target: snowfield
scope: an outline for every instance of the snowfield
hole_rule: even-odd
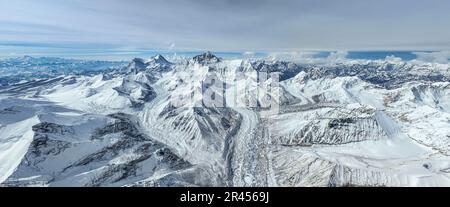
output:
[[[242,59],[225,60],[209,52],[192,58],[179,58],[171,62],[160,55],[147,59],[134,58],[127,67],[91,74],[56,75],[47,78],[22,81],[0,87],[0,186],[330,186],[450,186],[450,65],[415,61],[404,61],[394,58],[373,61],[357,60],[309,63],[305,64],[263,59]]]

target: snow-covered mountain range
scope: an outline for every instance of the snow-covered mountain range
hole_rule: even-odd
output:
[[[96,73],[78,73],[56,74],[43,78],[9,82],[0,88],[0,186],[450,186],[450,65],[388,58],[384,60],[349,60],[316,64],[306,64],[264,59],[222,59],[209,52],[191,58],[183,58],[170,61],[160,55],[147,59],[135,58],[127,65],[108,65],[109,69]],[[19,60],[19,64],[26,64],[24,60]]]
[[[114,61],[81,60],[47,57],[37,57],[25,56],[23,57],[5,59],[0,59],[0,86],[5,86],[16,82],[39,78],[46,79],[61,75],[97,74],[109,70],[116,70],[125,67],[128,62]]]

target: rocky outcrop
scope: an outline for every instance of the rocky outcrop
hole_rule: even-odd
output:
[[[75,185],[92,186],[122,186],[151,176],[158,171],[174,171],[191,168],[192,165],[174,153],[171,149],[140,132],[137,121],[131,116],[123,113],[109,115],[114,121],[109,124],[94,131],[88,142],[76,142],[64,141],[69,134],[76,135],[77,131],[72,127],[45,122],[34,126],[35,136],[28,152],[16,171],[3,185],[26,186],[39,184],[56,186],[67,185],[67,181],[83,174],[78,173],[90,171],[87,169],[97,169]],[[31,179],[22,179],[30,174],[40,174],[41,176]]]
[[[364,108],[361,108],[350,110],[342,108],[338,108],[327,112],[322,115],[312,118],[305,124],[293,130],[286,134],[278,136],[274,134],[273,138],[280,144],[286,146],[310,146],[315,144],[330,145],[335,145],[371,140],[386,139],[387,135],[377,121],[375,111],[376,110]]]

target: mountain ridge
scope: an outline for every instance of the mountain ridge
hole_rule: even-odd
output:
[[[9,84],[0,89],[0,149],[6,149],[0,153],[0,185],[5,186],[450,186],[448,176],[450,165],[450,131],[444,129],[450,128],[450,70],[448,66],[404,61],[358,61],[324,64],[300,64],[287,61],[270,61],[262,59],[221,59],[211,53],[205,53],[189,61],[171,62],[159,54],[148,59],[134,59],[126,66],[93,74],[75,74]],[[269,75],[279,75],[279,82]],[[16,151],[14,157],[6,155]],[[265,73],[269,74],[267,79],[262,78]]]

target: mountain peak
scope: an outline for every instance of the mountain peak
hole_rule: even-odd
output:
[[[193,58],[194,61],[201,64],[206,64],[217,63],[221,61],[221,59],[213,54],[212,52],[208,51],[204,53],[196,56],[194,57]]]
[[[171,68],[172,64],[171,62],[170,62],[161,55],[159,54],[158,54],[154,56],[147,60],[145,60],[141,58],[134,58],[130,64],[128,66],[128,71],[133,73],[137,73],[140,71],[156,71],[160,72],[167,71]]]
[[[170,64],[170,63],[165,57],[160,54],[156,54],[158,55],[153,56],[150,60],[149,62],[154,61],[152,62],[163,64]]]

